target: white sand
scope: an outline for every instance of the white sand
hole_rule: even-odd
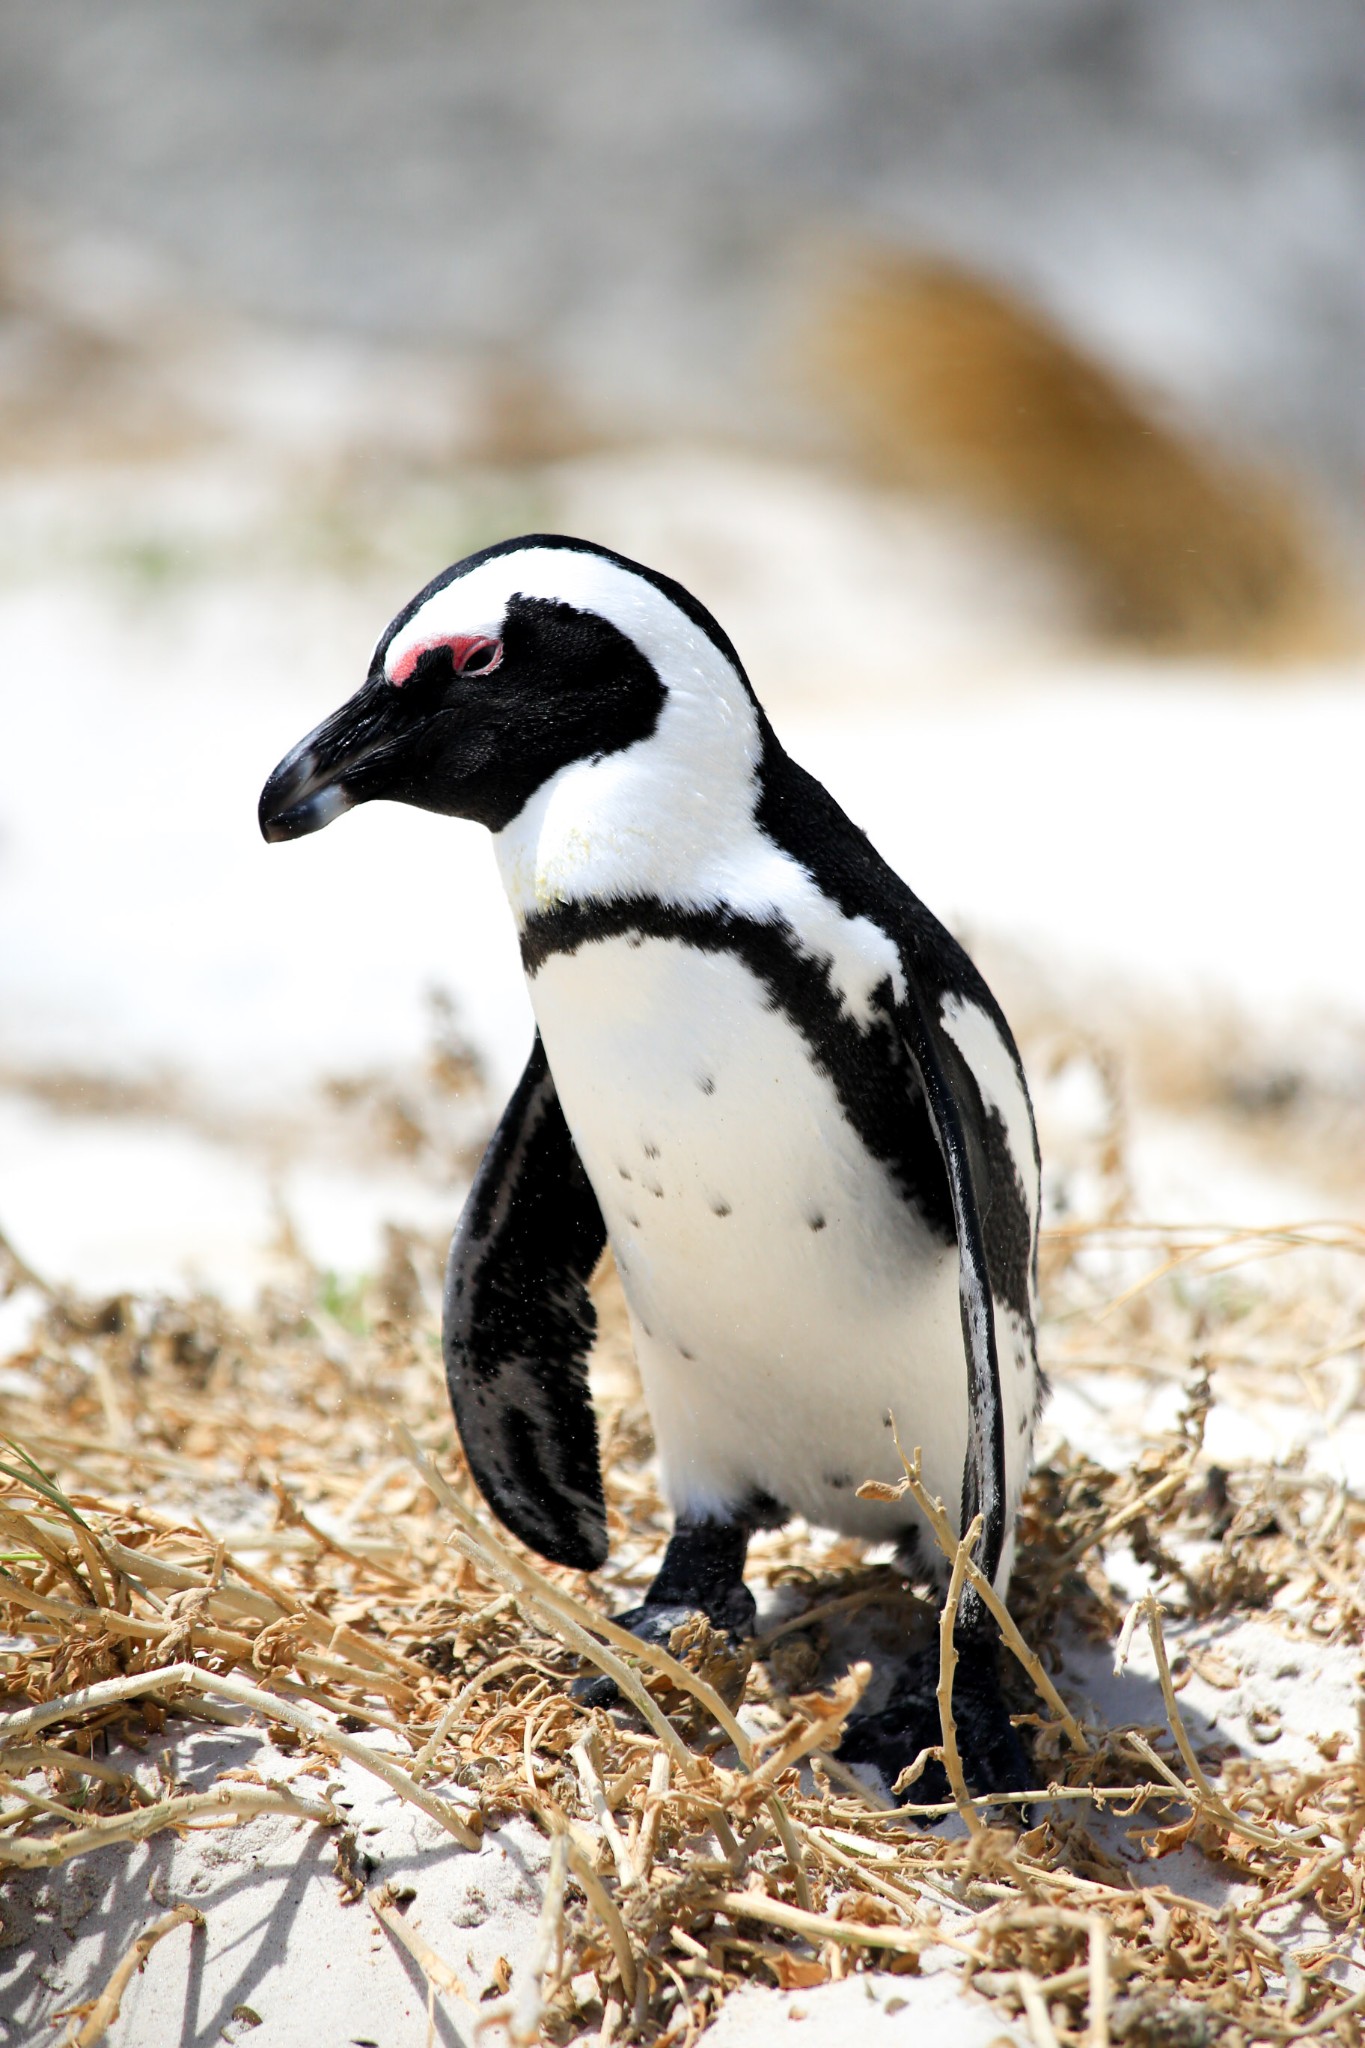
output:
[[[204,1929],[176,1929],[131,1985],[110,2040],[117,2048],[155,2048],[249,2038],[264,2048],[320,2048],[372,2042],[379,2048],[416,2048],[427,2039],[426,1981],[361,1900],[349,1905],[335,1876],[336,1833],[275,1815],[235,1829],[178,1840],[163,1834],[139,1848],[107,1850],[56,1872],[28,1875],[6,1886],[4,1946],[0,1950],[0,2041],[18,2044],[45,2039],[54,2012],[101,1986],[130,1942],[172,1902],[186,1901],[205,1913]],[[533,1936],[547,1845],[528,1824],[517,1823],[491,1834],[477,1855],[461,1851],[435,1822],[405,1805],[369,1775],[344,1762],[326,1782],[347,1806],[360,1853],[373,1864],[372,1882],[416,1887],[409,1915],[469,1988],[469,2000],[442,2000],[436,2040],[470,2040],[499,1955],[511,1965],[514,1985]],[[159,1761],[189,1790],[206,1788],[225,1768],[257,1768],[266,1779],[289,1780],[295,1768],[257,1732],[213,1729],[164,1738],[150,1745],[138,1774],[150,1786]],[[321,1782],[304,1777],[300,1786],[317,1794]]]

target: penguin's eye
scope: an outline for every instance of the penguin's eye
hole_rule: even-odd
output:
[[[420,671],[423,681],[435,681],[437,664],[449,663],[450,671],[457,675],[481,676],[490,673],[500,665],[504,653],[501,641],[480,635],[441,638],[414,646],[398,659],[389,676],[391,686],[399,689]]]
[[[472,642],[461,661],[457,647],[452,647],[456,672],[462,675],[482,675],[490,673],[500,665],[503,653],[502,643],[493,639]]]

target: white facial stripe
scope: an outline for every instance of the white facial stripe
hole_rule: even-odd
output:
[[[847,918],[824,896],[804,869],[769,840],[754,823],[761,741],[754,702],[730,663],[710,637],[648,579],[588,551],[530,548],[493,558],[434,594],[395,638],[386,656],[390,672],[418,646],[468,633],[500,637],[507,606],[516,593],[598,614],[628,637],[653,666],[668,694],[653,735],[620,752],[570,763],[549,780],[495,840],[504,885],[519,923],[564,901],[650,895],[691,908],[725,906],[742,915],[785,918],[813,957],[827,962],[833,982],[851,1015],[868,1022],[873,991],[889,977],[898,998],[905,992],[895,943],[865,918]]]
[[[689,661],[702,669],[728,666],[708,637],[651,582],[592,552],[555,548],[528,548],[494,557],[438,590],[397,634],[386,653],[385,670],[390,676],[412,649],[463,636],[500,637],[509,601],[517,593],[598,614],[628,636],[662,674],[683,659],[680,674],[664,676],[665,682],[684,682]]]
[[[755,706],[736,671],[711,639],[649,580],[591,553],[533,548],[490,560],[429,600],[402,636],[464,631],[496,610],[499,632],[507,603],[517,592],[597,614],[621,631],[650,662],[667,692],[656,730],[649,738],[621,751],[571,763],[549,779],[495,841],[505,886],[518,920],[572,898],[654,894],[670,900],[722,900],[743,839],[755,837],[752,819],[761,746]]]
[[[990,1016],[979,1006],[952,992],[942,1000],[941,1022],[972,1070],[986,1107],[1000,1115],[1016,1174],[1031,1217],[1036,1221],[1038,1206],[1038,1172],[1033,1123],[1016,1065]]]

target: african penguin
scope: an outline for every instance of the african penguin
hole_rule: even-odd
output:
[[[360,691],[289,753],[265,784],[259,816],[267,840],[295,839],[371,798],[392,798],[487,825],[516,924],[538,1032],[527,1065],[477,1174],[449,1252],[443,1342],[454,1412],[473,1475],[503,1522],[548,1559],[591,1570],[607,1555],[606,1517],[585,1365],[595,1326],[586,1284],[608,1240],[619,1270],[675,1530],[645,1604],[621,1619],[662,1640],[688,1611],[742,1634],[755,1614],[742,1574],[749,1534],[793,1515],[874,1542],[892,1542],[915,1573],[941,1577],[942,1560],[910,1503],[859,1499],[860,1483],[901,1477],[891,1422],[961,1526],[982,1513],[979,1562],[1003,1590],[1040,1395],[1035,1344],[1039,1158],[1026,1080],[1006,1021],[968,958],[819,784],[784,753],[722,628],[681,585],[604,548],[561,536],[531,535],[482,550],[436,576],[388,626]],[[960,1610],[956,1719],[969,1776],[980,1791],[1023,1789],[1027,1764],[1001,1698],[993,1624],[970,1587]],[[842,1753],[895,1775],[939,1735],[934,1656],[909,1660],[889,1706],[850,1725]]]

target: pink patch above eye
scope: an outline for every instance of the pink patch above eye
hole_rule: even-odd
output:
[[[473,659],[477,674],[489,673],[500,664],[502,656],[501,644],[483,635],[440,637],[414,645],[403,654],[388,677],[393,687],[401,687],[412,675],[419,661],[424,655],[437,649],[449,649],[454,671],[461,674]]]

